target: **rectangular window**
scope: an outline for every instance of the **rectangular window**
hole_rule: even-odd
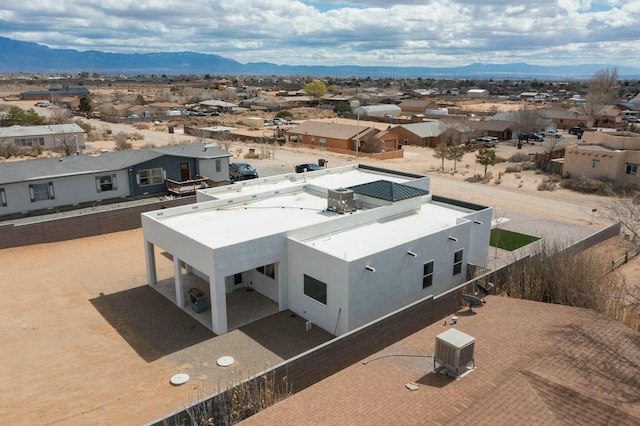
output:
[[[459,250],[454,253],[453,271],[453,275],[461,274],[462,270],[463,250]]]
[[[163,183],[163,168],[156,168],[154,169],[141,170],[139,173],[140,181],[140,185],[143,186],[155,185]]]
[[[275,266],[272,262],[272,264],[261,266],[256,268],[256,271],[260,272],[260,273],[269,277],[273,279],[275,279]]]
[[[4,188],[0,188],[0,207],[4,207],[8,205],[7,202],[6,194]]]
[[[319,145],[324,147],[325,145],[326,147],[326,139],[324,138],[319,138]]]
[[[599,160],[592,160],[592,168],[594,168],[594,169],[598,167],[599,163]]]
[[[101,192],[108,191],[117,190],[116,177],[115,173],[111,175],[100,176],[96,177],[96,186],[97,192]]]
[[[32,203],[33,202],[41,201],[51,199],[55,199],[54,189],[53,182],[47,182],[49,183],[31,184],[29,186],[29,190]]]
[[[304,277],[304,294],[309,297],[325,305],[327,304],[327,285],[324,283],[309,276],[305,274]]]
[[[424,263],[423,268],[423,283],[422,285],[423,289],[430,287],[433,284],[434,260]]]
[[[221,168],[221,161],[220,159],[216,159],[215,162],[216,172],[219,173],[220,173],[222,169]]]
[[[311,144],[314,145],[315,145],[315,137],[312,136],[311,139]]]
[[[626,174],[629,175],[637,175],[638,173],[638,164],[627,164],[626,167]]]

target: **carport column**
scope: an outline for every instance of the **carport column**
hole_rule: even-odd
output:
[[[153,286],[157,283],[157,276],[155,264],[155,258],[154,245],[148,241],[145,241],[145,252],[147,275],[147,281],[148,285]]]
[[[181,263],[181,260],[174,256],[174,274],[176,297],[176,305],[181,308],[184,308],[184,298],[183,279]]]
[[[216,276],[210,276],[211,311],[212,313],[212,328],[215,334],[219,335],[228,332],[227,317],[225,281],[224,276],[220,277]]]

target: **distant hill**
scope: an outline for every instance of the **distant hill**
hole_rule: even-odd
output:
[[[9,73],[23,72],[38,73],[69,73],[92,72],[135,75],[161,74],[172,75],[188,74],[199,75],[277,75],[281,76],[302,75],[344,77],[400,78],[405,77],[444,78],[507,79],[511,80],[524,79],[587,79],[592,77],[596,71],[605,68],[617,68],[620,78],[636,79],[640,72],[640,67],[622,67],[614,65],[594,64],[582,64],[567,66],[537,66],[524,63],[502,64],[484,64],[476,63],[461,67],[438,68],[434,67],[402,67],[346,65],[342,66],[320,66],[280,65],[264,62],[252,62],[244,64],[217,55],[188,52],[170,52],[135,54],[108,53],[97,51],[80,51],[68,49],[52,49],[36,43],[26,42],[0,37],[0,72]]]

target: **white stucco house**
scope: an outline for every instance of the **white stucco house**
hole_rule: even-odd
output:
[[[436,196],[430,193],[428,177],[365,166],[357,164],[302,174],[288,174],[257,179],[198,191],[196,204],[144,213],[142,217],[148,283],[191,315],[207,319],[203,323],[218,335],[242,324],[229,324],[228,299],[241,290],[258,293],[278,307],[276,311],[289,310],[335,335],[340,335],[418,300],[443,293],[465,282],[469,265],[487,266],[492,208]],[[196,281],[210,300],[210,310],[195,314],[190,307],[190,287]],[[160,251],[173,261],[173,278],[163,280],[163,290],[157,276],[157,255]]]

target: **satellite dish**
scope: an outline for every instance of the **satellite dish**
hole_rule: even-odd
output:
[[[463,294],[462,296],[464,300],[468,303],[469,303],[469,312],[473,312],[472,308],[475,307],[473,306],[478,307],[483,305],[483,301],[477,297],[473,295],[467,294]]]
[[[489,295],[494,286],[495,285],[491,282],[490,281],[486,287],[481,284],[477,281],[476,285],[482,295],[482,302],[485,303],[487,302],[484,299],[485,296]]]

